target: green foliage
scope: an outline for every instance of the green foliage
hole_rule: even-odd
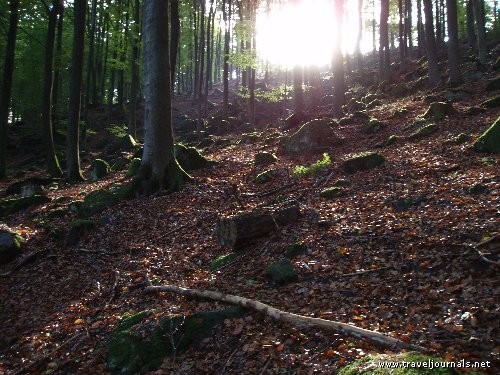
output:
[[[345,191],[342,187],[338,187],[334,186],[336,187],[332,187],[324,189],[320,192],[320,196],[323,198],[331,200],[345,195]]]
[[[298,255],[305,253],[307,250],[307,245],[303,242],[299,241],[297,241],[287,247],[286,255],[288,258],[292,258]]]
[[[290,94],[293,93],[293,86],[287,85],[280,85],[269,90],[255,89],[254,94],[256,99],[261,99],[267,102],[272,103],[276,103],[282,100],[286,99],[290,99]],[[249,99],[250,95],[248,88],[244,87],[240,87],[237,93],[238,96],[245,99]],[[308,87],[304,87],[305,92]]]
[[[474,148],[476,151],[483,152],[500,153],[500,116],[474,143]]]
[[[236,257],[236,253],[229,253],[227,254],[221,255],[211,262],[210,268],[212,271],[216,271],[230,262]]]
[[[267,267],[266,272],[266,276],[270,279],[277,284],[285,284],[297,280],[297,272],[295,268],[289,259],[284,259],[279,261],[273,262]]]
[[[137,175],[139,171],[141,163],[141,159],[139,158],[133,158],[131,161],[128,169],[125,176],[128,177],[132,177]]]
[[[292,177],[302,178],[311,175],[315,175],[326,169],[331,165],[331,161],[330,156],[326,153],[324,153],[321,160],[319,160],[312,164],[308,167],[302,166],[295,166],[292,172]]]

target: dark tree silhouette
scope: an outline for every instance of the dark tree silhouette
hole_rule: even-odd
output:
[[[462,80],[461,77],[459,67],[459,51],[458,28],[457,0],[446,0],[447,14],[448,38],[448,56],[449,68],[450,84],[454,86],[460,84]]]
[[[426,51],[428,62],[428,79],[429,85],[433,87],[438,85],[441,79],[438,64],[438,58],[437,53],[435,36],[433,23],[433,19],[432,0],[423,0],[424,7],[425,23]]]

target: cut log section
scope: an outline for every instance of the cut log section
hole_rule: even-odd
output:
[[[216,232],[217,238],[221,245],[234,249],[240,249],[253,240],[263,236],[278,229],[282,226],[295,221],[300,217],[300,210],[297,204],[293,203],[286,206],[265,208],[254,210],[250,212],[242,212],[232,216],[221,218],[218,220]]]

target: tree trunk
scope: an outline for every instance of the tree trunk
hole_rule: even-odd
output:
[[[221,245],[236,249],[240,249],[252,241],[269,233],[278,229],[279,227],[298,220],[301,211],[297,205],[293,204],[283,207],[263,209],[240,213],[229,217],[219,218],[216,231],[218,240]]]
[[[166,2],[162,0],[150,0],[144,2],[143,18],[144,40],[144,73],[145,95],[145,116],[144,123],[145,129],[144,148],[140,174],[138,178],[141,183],[139,188],[141,194],[148,195],[161,190],[177,191],[181,189],[185,181],[191,178],[182,169],[177,162],[174,155],[174,149],[172,125],[171,95],[169,45],[168,7]]]
[[[19,16],[18,10],[20,1],[11,0],[9,6],[10,10],[9,29],[8,33],[2,84],[2,90],[0,93],[0,179],[6,178],[6,155],[8,131],[9,115],[10,104],[11,100],[12,82],[14,68],[15,50],[17,31]]]
[[[418,50],[418,55],[419,57],[423,55],[423,51],[425,48],[425,36],[424,27],[422,21],[422,5],[421,1],[423,0],[418,0],[417,3],[417,28]]]
[[[482,64],[486,63],[487,53],[485,25],[484,0],[472,0],[474,8],[474,14],[476,23],[479,59]]]
[[[413,11],[412,6],[412,1],[410,0],[406,0],[406,23],[405,21],[406,27],[406,33],[408,41],[409,53],[408,51],[407,56],[411,58],[411,57],[413,53],[413,34],[412,23],[413,19],[412,14]]]
[[[405,43],[404,32],[405,30],[404,19],[403,0],[398,0],[398,6],[399,22],[398,26],[399,26],[398,32],[399,31],[398,39],[399,49],[400,67],[400,71],[403,72],[405,71],[405,63],[406,59],[405,48],[406,47]]]
[[[89,41],[89,49],[87,62],[86,83],[86,109],[92,104],[96,104],[92,101],[95,97],[94,93],[95,89],[92,84],[95,84],[95,63],[94,54],[95,36],[96,20],[97,4],[97,0],[92,0],[92,5],[90,17],[91,26],[90,30]]]
[[[129,9],[129,0],[128,0],[126,6],[127,11],[125,17],[125,31],[120,43],[121,47],[120,62],[120,67],[117,72],[118,73],[117,92],[117,103],[121,114],[124,109],[125,80],[124,74],[124,70],[123,66],[125,63],[127,51],[128,43],[129,26],[130,20],[128,9]]]
[[[357,3],[357,10],[358,26],[356,42],[355,48],[355,52],[358,69],[358,71],[362,71],[362,59],[361,44],[363,25],[363,19],[362,15],[363,5],[363,0],[358,0]]]
[[[86,0],[75,0],[74,5],[74,14],[73,18],[74,24],[74,34],[72,56],[72,61],[70,82],[69,103],[67,134],[67,176],[69,181],[80,181],[84,179],[80,168],[79,147],[79,130],[81,91],[82,87],[83,69],[83,58],[85,30]]]
[[[334,44],[333,61],[333,94],[334,98],[333,109],[335,113],[341,113],[342,109],[341,108],[345,103],[345,91],[344,60],[341,49],[342,37],[342,30],[344,11],[344,0],[334,0],[335,12],[335,19],[336,31]]]
[[[390,61],[389,56],[390,56],[389,41],[388,29],[389,7],[389,0],[381,0],[380,28],[380,37],[379,60],[379,71],[380,79],[383,81],[389,79],[389,65]]]
[[[294,99],[295,105],[295,113],[300,116],[302,116],[304,111],[303,88],[302,89],[303,79],[303,68],[299,65],[295,65],[293,72]]]
[[[232,0],[223,0],[223,18],[225,27],[224,42],[223,65],[223,117],[227,119],[228,115],[229,99],[229,57],[231,37],[230,35],[231,21],[231,14]]]
[[[438,64],[438,59],[436,46],[436,42],[434,33],[433,20],[432,4],[432,0],[423,0],[424,7],[425,25],[426,47],[426,51],[428,63],[428,81],[430,86],[433,87],[439,85],[441,79]]]
[[[140,22],[140,0],[135,0],[134,9],[134,26],[132,44],[131,73],[131,81],[130,100],[129,111],[128,132],[132,137],[136,138],[136,114],[138,97],[139,77],[139,64]]]
[[[53,109],[57,116],[59,101],[59,92],[61,84],[60,79],[61,62],[62,54],[62,50],[63,24],[63,20],[64,10],[65,9],[61,8],[57,24],[56,50],[55,65],[54,81],[53,90]]]
[[[44,80],[42,96],[42,135],[45,151],[45,159],[48,173],[54,177],[62,177],[63,174],[58,161],[55,151],[52,126],[52,94],[54,73],[53,69],[54,59],[54,46],[58,14],[63,4],[61,0],[56,0],[51,3],[51,8],[47,9],[49,19],[45,52],[44,73]]]
[[[448,35],[448,57],[449,69],[450,83],[453,87],[461,83],[461,77],[459,67],[460,64],[459,59],[459,50],[458,29],[457,0],[446,0],[447,13]]]
[[[180,32],[180,25],[179,4],[179,0],[173,0],[170,2],[171,26],[171,34],[170,55],[171,77],[172,90],[174,89],[175,77],[177,61],[177,52],[179,48]]]
[[[468,44],[470,48],[475,49],[476,47],[476,35],[474,27],[474,9],[473,0],[468,0],[466,6],[466,22],[467,30]]]

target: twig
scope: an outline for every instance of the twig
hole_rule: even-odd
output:
[[[489,264],[491,264],[497,267],[500,267],[500,262],[498,262],[491,260],[486,257],[484,253],[483,253],[477,248],[475,248],[476,251],[481,259]]]
[[[120,274],[118,270],[114,270],[115,277],[112,289],[111,290],[111,295],[105,306],[105,307],[111,304],[111,302],[115,299],[116,295],[116,290],[118,283]]]
[[[241,346],[241,343],[236,346],[236,347],[231,353],[227,360],[226,361],[221,371],[221,375],[225,373],[226,368],[230,362],[235,353],[236,353]]]
[[[73,251],[95,254],[110,255],[116,255],[123,254],[119,251],[111,252],[99,250],[91,250],[83,248],[78,248]]]
[[[269,357],[261,371],[260,370],[259,375],[263,375],[267,369],[270,363],[271,359],[271,357]]]

